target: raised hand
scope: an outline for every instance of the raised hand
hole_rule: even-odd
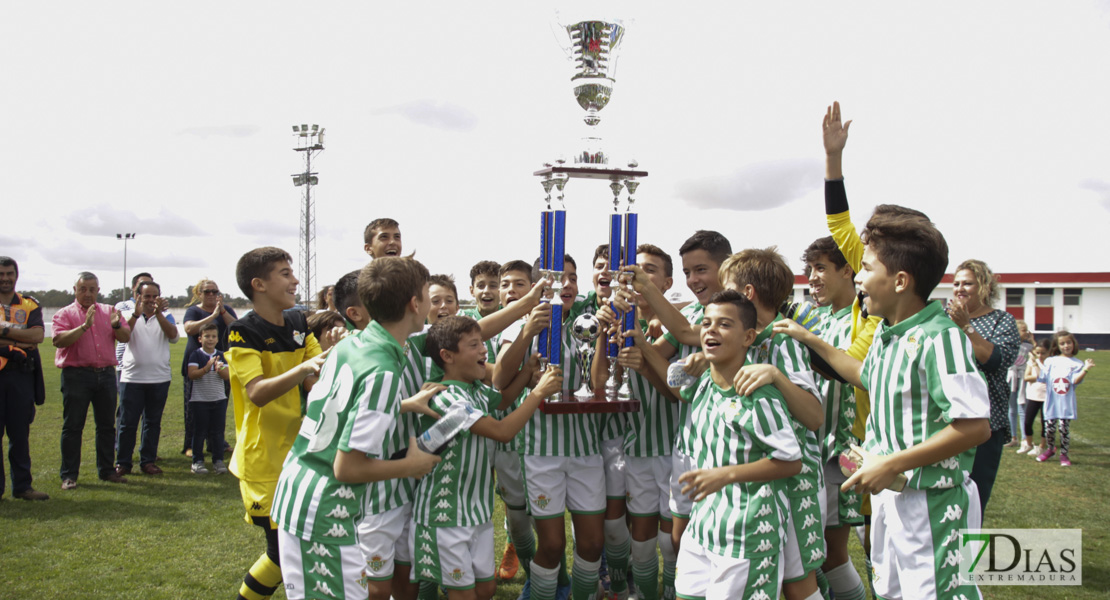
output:
[[[842,152],[845,147],[848,136],[848,130],[852,121],[841,123],[841,113],[839,103],[834,101],[833,105],[828,107],[826,114],[823,119],[823,139],[825,150],[827,154],[838,154]]]

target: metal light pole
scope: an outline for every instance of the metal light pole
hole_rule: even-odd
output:
[[[323,143],[325,130],[314,123],[311,128],[306,124],[292,126],[297,145],[293,150],[304,153],[305,167],[302,173],[292,175],[295,187],[304,186],[300,218],[300,230],[299,259],[301,267],[301,278],[302,302],[306,302],[316,290],[314,279],[315,275],[316,257],[314,250],[316,229],[314,205],[311,192],[312,186],[319,184],[317,174],[311,171],[311,161],[313,156],[324,149]]]
[[[122,240],[124,244],[123,281],[123,284],[121,294],[123,296],[120,301],[126,301],[126,290],[128,290],[127,277],[127,241],[135,238],[136,233],[117,233],[116,236],[118,240]]]

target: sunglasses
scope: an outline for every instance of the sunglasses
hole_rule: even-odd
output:
[[[204,290],[203,293],[205,295],[219,295],[221,291],[217,290]]]

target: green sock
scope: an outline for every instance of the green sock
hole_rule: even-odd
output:
[[[567,568],[565,553],[561,558],[559,567],[558,568],[558,587],[565,587],[571,585],[571,581],[567,573]]]
[[[631,565],[633,576],[638,592],[643,600],[658,600],[659,596],[658,582],[659,574],[659,561],[656,552],[656,544],[654,538],[650,541],[631,541],[633,559]]]
[[[573,600],[593,600],[597,590],[598,579],[599,575],[600,560],[592,562],[586,561],[575,553],[572,569],[572,596]]]
[[[426,581],[420,581],[419,586],[418,600],[439,600],[438,587],[437,583]]]
[[[557,571],[562,569],[559,566],[549,569],[533,563],[530,580],[531,594],[530,598],[533,600],[554,600],[556,596],[557,582]]]
[[[829,591],[829,584],[824,572],[819,568],[816,572],[816,579],[821,596],[826,600],[830,600]]]
[[[605,551],[610,581],[610,589],[614,592],[621,593],[628,589],[627,575],[629,567],[631,544],[631,539],[624,518],[610,520],[606,520],[604,526],[606,538]]]

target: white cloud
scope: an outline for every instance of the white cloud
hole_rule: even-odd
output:
[[[1080,183],[1080,187],[1094,192],[1098,195],[1102,206],[1110,211],[1110,182],[1094,179],[1086,179]]]
[[[175,237],[187,237],[203,235],[204,231],[191,220],[186,219],[163,208],[158,209],[157,214],[150,216],[138,216],[134,211],[106,205],[100,205],[92,207],[77,209],[67,214],[65,221],[68,229],[79,234],[90,235],[106,235],[113,236],[119,233],[133,232],[139,235],[157,235]]]
[[[717,208],[742,211],[762,211],[782,206],[802,197],[818,188],[822,182],[823,165],[818,161],[807,159],[785,159],[743,166],[730,174],[682,181],[677,184],[677,195],[692,206],[705,209]]]

